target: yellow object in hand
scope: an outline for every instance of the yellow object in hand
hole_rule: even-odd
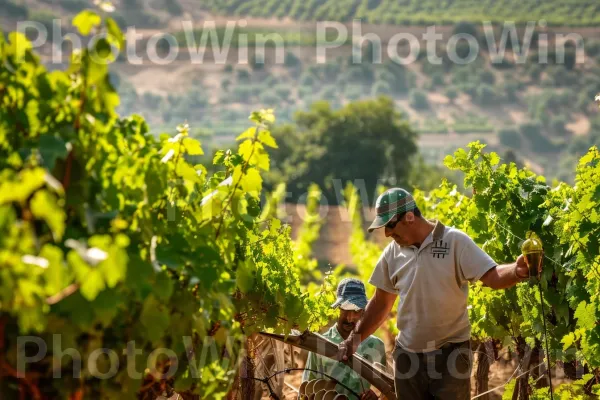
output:
[[[542,242],[538,236],[533,232],[528,232],[526,240],[521,247],[522,253],[525,258],[525,261],[529,269],[529,278],[534,277],[539,278],[542,270],[543,252],[543,246]]]

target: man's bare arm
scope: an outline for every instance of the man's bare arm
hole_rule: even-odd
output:
[[[367,305],[363,316],[355,328],[355,334],[359,335],[360,343],[374,333],[380,325],[386,321],[396,299],[397,295],[378,288],[372,298]]]
[[[497,266],[497,267],[491,269],[487,272],[480,279],[483,284],[493,289],[504,289],[509,288],[526,279],[528,275],[528,268],[522,255],[520,256],[515,263]]]

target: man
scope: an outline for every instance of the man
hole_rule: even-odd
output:
[[[514,264],[498,265],[463,232],[423,218],[410,193],[400,187],[385,191],[376,201],[377,216],[369,228],[369,232],[384,227],[386,236],[394,240],[385,248],[369,280],[377,289],[357,327],[340,346],[339,360],[345,361],[356,351],[358,344],[376,330],[387,318],[396,298],[400,296],[397,314],[397,326],[399,330],[393,355],[395,366],[395,387],[398,399],[418,400],[422,399],[461,400],[470,398],[470,375],[472,366],[471,351],[469,341],[471,328],[467,311],[468,283],[480,281],[485,285],[494,289],[508,288],[528,278],[528,268],[521,255]]]
[[[338,321],[322,336],[331,341],[338,344],[347,339],[362,316],[367,303],[367,299],[364,285],[361,281],[351,278],[345,278],[339,284],[337,290],[337,300],[332,304],[332,308],[340,308]],[[370,384],[345,364],[317,355],[311,352],[308,356],[306,366],[303,375],[303,381],[315,379],[329,379],[323,375],[309,370],[314,370],[328,374],[354,391],[361,395],[361,400],[374,400],[378,398],[370,388]],[[364,339],[354,351],[372,363],[376,362],[386,366],[385,344],[378,338],[367,334]],[[337,393],[345,394],[350,398],[355,398],[338,384],[336,388]]]

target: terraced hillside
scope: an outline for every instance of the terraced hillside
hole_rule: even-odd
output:
[[[526,0],[522,1],[512,0],[483,0],[479,1],[461,0],[307,0],[200,0],[200,5],[217,14],[264,17],[289,17],[296,20],[327,20],[348,21],[354,18],[360,18],[372,23],[399,24],[449,24],[464,20],[475,22],[486,20],[498,22],[508,20],[520,22],[544,19],[551,25],[592,26],[600,24],[600,3],[592,0],[569,0],[565,1],[553,0]]]
[[[464,0],[260,0],[114,0],[117,22],[149,27],[165,26],[173,17],[177,18],[185,15],[210,18],[240,16],[267,19],[291,19],[297,21],[350,21],[356,17],[373,24],[410,25],[423,25],[427,24],[450,25],[460,21],[480,22],[484,21],[503,22],[508,21],[523,22],[545,20],[549,26],[598,27],[600,23],[600,2],[592,0],[484,0],[478,1]],[[0,24],[5,17],[49,21],[53,18],[70,15],[93,5],[93,0],[3,0],[0,4]]]

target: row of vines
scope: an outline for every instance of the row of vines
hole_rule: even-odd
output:
[[[275,120],[271,110],[252,113],[248,129],[238,137],[239,149],[216,152],[209,175],[207,166],[196,162],[203,153],[201,142],[189,136],[189,127],[181,124],[173,134],[152,135],[145,121],[137,116],[122,118],[115,112],[120,100],[108,76],[112,46],[122,49],[125,40],[115,21],[85,10],[73,20],[81,35],[104,34],[94,47],[75,54],[67,70],[48,72],[23,35],[11,32],[7,40],[0,36],[0,377],[0,392],[10,398],[153,398],[176,391],[185,398],[224,398],[235,379],[248,337],[261,329],[279,332],[323,326],[330,294],[324,286],[310,295],[301,287],[290,227],[280,222],[274,209],[261,208],[262,173],[270,168],[269,151],[278,147],[268,130]]]
[[[431,192],[414,191],[417,204],[427,217],[436,219],[466,232],[499,263],[512,263],[520,253],[520,246],[529,230],[535,231],[542,238],[545,253],[544,268],[540,283],[542,288],[545,313],[541,313],[540,298],[536,284],[523,283],[512,289],[499,291],[477,285],[471,288],[469,301],[473,340],[483,354],[478,360],[497,359],[499,349],[506,347],[514,351],[520,361],[516,376],[506,387],[504,399],[550,399],[549,384],[540,365],[545,358],[543,346],[545,340],[544,321],[546,321],[551,365],[573,382],[556,387],[554,394],[566,399],[584,399],[600,392],[600,152],[594,147],[578,162],[575,186],[560,183],[550,187],[543,178],[526,169],[518,169],[515,164],[501,164],[497,154],[484,152],[485,146],[476,142],[446,158],[445,163],[448,168],[464,172],[466,188],[472,190],[472,196],[465,195],[447,181]],[[362,280],[367,280],[381,252],[380,246],[365,239],[362,209],[356,189],[348,186],[346,196],[353,223],[351,242],[352,255]],[[487,373],[477,382],[479,394],[487,391],[488,360],[478,366]],[[388,328],[393,331],[392,316]]]
[[[584,0],[561,2],[553,0],[533,4],[528,2],[516,2],[505,0],[490,2],[472,2],[465,0],[458,0],[450,2],[407,0],[400,3],[392,0],[322,0],[316,1],[284,0],[204,0],[202,6],[215,13],[229,16],[233,15],[269,18],[290,18],[303,21],[348,21],[358,19],[375,24],[422,25],[433,24],[449,24],[464,21],[480,22],[487,21],[502,23],[509,21],[525,23],[529,21],[546,20],[550,25],[565,26],[593,26],[598,23],[598,5],[592,1]]]

